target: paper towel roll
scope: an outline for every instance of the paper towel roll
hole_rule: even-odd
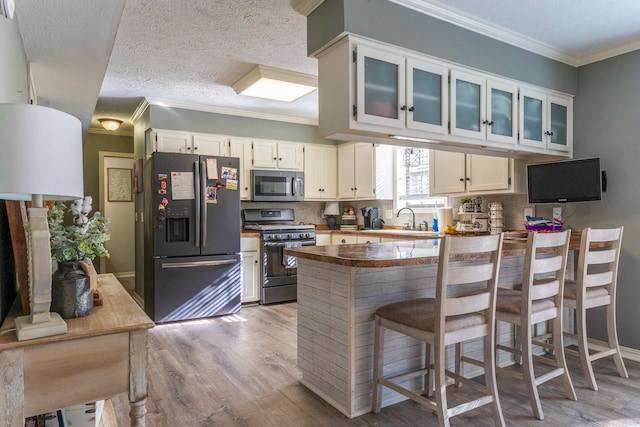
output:
[[[437,208],[436,211],[438,222],[438,228],[440,231],[444,231],[448,225],[453,226],[453,209],[450,207],[446,207],[444,208]]]

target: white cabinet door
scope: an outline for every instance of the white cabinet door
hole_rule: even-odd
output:
[[[249,200],[251,195],[251,188],[250,175],[252,155],[251,140],[243,138],[232,137],[229,142],[229,157],[237,157],[240,159],[239,166],[239,175],[240,179],[239,186],[241,200]]]
[[[254,302],[259,301],[260,297],[259,290],[260,292],[259,261],[259,237],[241,237],[241,257],[242,279],[242,289],[241,302]]]
[[[451,122],[451,134],[461,136],[479,139],[485,139],[485,125],[482,121],[486,121],[486,82],[485,78],[479,75],[464,72],[456,69],[451,69],[451,104],[452,113],[450,118]]]
[[[374,145],[369,143],[357,143],[355,146],[354,182],[355,186],[355,197],[359,199],[375,199],[376,183],[375,168],[374,164],[375,160],[374,155]]]
[[[509,158],[466,154],[466,175],[468,179],[466,182],[466,190],[469,192],[483,192],[509,189]]]
[[[277,152],[278,162],[277,166],[279,169],[296,170],[303,170],[303,144],[294,142],[293,143],[281,142],[277,142]]]
[[[192,136],[188,132],[174,131],[158,130],[156,131],[152,131],[151,136],[153,139],[154,151],[174,153],[187,153],[191,154],[193,152],[192,147]]]
[[[547,131],[546,98],[546,94],[542,92],[524,88],[520,88],[519,115],[519,120],[520,144],[533,147],[546,148],[546,135],[543,133]]]
[[[220,135],[192,133],[193,141],[193,152],[200,155],[223,156],[228,156],[228,145],[229,137]]]
[[[486,139],[488,140],[507,143],[516,145],[517,141],[518,123],[517,119],[518,107],[518,89],[516,85],[510,82],[501,80],[487,80],[487,98]]]
[[[405,104],[405,57],[359,44],[356,49],[357,55],[356,64],[357,104],[356,121],[364,123],[368,123],[399,128],[405,127],[404,115],[399,108]]]
[[[259,140],[253,140],[253,167],[256,169],[266,168],[270,169],[274,169],[278,167],[277,144],[275,141]]]
[[[338,147],[338,198],[345,199],[351,199],[355,197],[355,174],[354,170],[355,164],[355,144],[346,144]]]
[[[567,152],[572,152],[572,131],[573,117],[572,102],[571,98],[548,95],[547,99],[548,135],[547,148]]]
[[[408,58],[406,68],[406,104],[406,128],[436,132],[443,134],[448,134],[449,103],[448,84],[448,68],[442,65],[419,60],[412,58]]]
[[[306,144],[304,147],[304,156],[305,200],[331,200],[336,198],[337,194],[337,148],[334,146]]]
[[[436,150],[430,151],[430,195],[446,195],[466,192],[465,153],[460,153]]]

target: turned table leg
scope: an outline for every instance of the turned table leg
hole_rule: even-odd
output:
[[[147,371],[148,349],[148,331],[145,329],[130,332],[129,346],[130,368],[130,388],[129,392],[131,427],[144,427],[146,411],[145,405],[147,396]]]

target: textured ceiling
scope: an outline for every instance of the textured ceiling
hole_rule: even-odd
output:
[[[32,64],[40,103],[72,113],[80,118],[85,129],[98,126],[97,117],[115,117],[125,121],[124,130],[132,130],[129,120],[143,98],[168,101],[173,105],[246,111],[303,120],[317,120],[317,93],[310,94],[293,103],[261,100],[234,94],[230,85],[257,63],[317,75],[316,60],[306,57],[306,18],[295,11],[294,6],[311,0],[125,0],[37,0],[17,0],[16,11],[28,59]],[[640,48],[640,0],[616,0],[610,3],[599,0],[446,0],[389,0],[473,30],[574,65],[578,65],[626,51]]]

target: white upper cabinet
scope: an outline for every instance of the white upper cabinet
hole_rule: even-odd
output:
[[[568,152],[572,152],[572,137],[573,119],[572,98],[551,94],[526,88],[520,88],[519,119],[520,144],[535,147]]]
[[[448,97],[447,89],[448,69],[443,65],[396,54],[364,45],[358,45],[354,50],[356,57],[356,95],[357,101],[354,107],[355,115],[358,122],[398,128],[409,128],[426,130],[443,133],[447,133],[447,113]]]
[[[250,139],[237,137],[231,137],[229,141],[229,156],[239,158],[239,172],[240,180],[239,184],[240,198],[242,200],[249,200],[251,197],[251,188],[250,175],[252,156],[252,142]]]
[[[173,153],[184,153],[193,154],[193,143],[192,136],[189,132],[165,130],[153,130],[149,132],[150,141],[147,146],[148,150],[147,155],[154,151]]]
[[[195,154],[216,156],[228,156],[228,147],[229,137],[220,135],[210,134],[194,133],[192,134],[193,142],[193,151]]]
[[[486,194],[517,193],[525,193],[525,167],[523,161],[499,157],[432,150],[430,154],[430,173],[431,195]]]
[[[518,88],[530,86],[516,81],[496,76],[405,49],[388,45],[349,34],[315,55],[318,59],[319,132],[322,137],[338,140],[379,143],[385,140],[397,145],[401,139],[416,141],[437,149],[437,145],[451,147],[459,151],[483,150],[503,153],[507,150],[519,158],[528,155],[546,155],[568,157],[572,156],[572,97],[563,95],[555,92],[540,88],[543,113],[534,122],[527,123],[526,128],[529,134],[532,126],[539,126],[543,139],[531,141],[523,140],[523,101]],[[541,120],[547,121],[543,128]]]
[[[451,130],[452,135],[513,144],[517,144],[517,99],[518,89],[516,85],[506,81],[495,79],[488,79],[481,75],[469,73],[455,69],[451,69],[451,97],[452,101]]]
[[[391,146],[376,145],[369,143],[351,143],[338,146],[338,199],[355,199],[368,200],[393,198],[393,155]]]
[[[337,196],[337,146],[323,145],[305,144],[304,149],[304,172],[305,200],[334,200]]]
[[[303,164],[303,143],[273,141],[269,140],[253,140],[253,169],[275,169],[302,170]]]

